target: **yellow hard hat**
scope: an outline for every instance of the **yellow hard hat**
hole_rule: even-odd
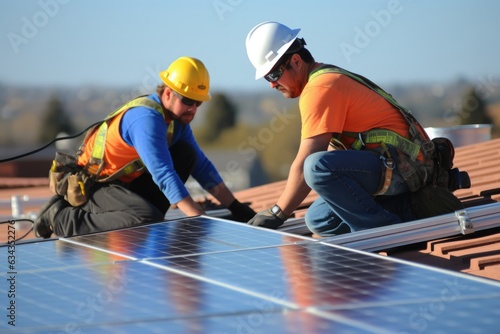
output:
[[[164,71],[160,72],[160,78],[170,88],[181,95],[193,100],[200,101],[208,101],[212,98],[209,92],[210,81],[209,74],[204,64],[198,59],[190,57],[181,57],[170,64],[170,66]]]

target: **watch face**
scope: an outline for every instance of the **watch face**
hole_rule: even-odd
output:
[[[274,214],[278,214],[280,211],[280,210],[279,206],[275,205],[276,206],[273,206],[271,210]]]

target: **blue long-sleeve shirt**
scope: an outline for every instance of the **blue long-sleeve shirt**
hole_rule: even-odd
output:
[[[168,126],[163,117],[158,111],[145,107],[135,107],[125,112],[120,125],[120,134],[126,143],[134,147],[155,182],[166,196],[170,203],[177,203],[190,194],[174,169],[173,161],[169,151],[166,134]],[[201,150],[194,137],[190,126],[174,121],[174,133],[170,146],[179,141],[184,141],[193,147],[195,154],[195,164],[192,175],[204,189],[209,189],[222,182],[222,178],[212,163]],[[161,104],[158,94],[153,94],[147,97]]]

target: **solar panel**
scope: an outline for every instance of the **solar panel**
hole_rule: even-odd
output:
[[[52,333],[58,332],[83,333],[147,333],[367,333],[476,332],[494,332],[500,323],[500,283],[427,267],[271,230],[209,217],[196,217],[85,236],[16,245],[15,299],[9,298],[6,289],[10,275],[6,247],[0,248],[1,284],[1,304],[5,315],[11,299],[15,301],[15,327],[10,326],[6,315],[0,324],[1,332]]]
[[[429,218],[408,222],[364,230],[320,239],[322,243],[341,245],[357,249],[368,251],[378,251],[415,243],[453,236],[469,234],[480,231],[498,227],[498,222],[500,218],[500,203],[494,203],[473,207],[451,213]],[[303,218],[299,218],[286,223],[278,230],[289,233],[297,233],[302,234],[308,231]]]
[[[259,229],[250,229],[244,224],[222,219],[215,219],[206,217],[175,220],[167,223],[142,226],[99,234],[75,237],[67,240],[68,241],[94,247],[103,250],[117,252],[133,259],[140,259],[201,253],[206,253],[275,246],[285,243],[293,243],[309,239],[299,236],[288,236],[284,239],[284,234],[278,233],[266,233]]]

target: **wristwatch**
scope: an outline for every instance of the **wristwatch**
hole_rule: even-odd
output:
[[[289,218],[281,209],[276,203],[271,209],[271,212],[276,216],[283,221],[285,221]]]

